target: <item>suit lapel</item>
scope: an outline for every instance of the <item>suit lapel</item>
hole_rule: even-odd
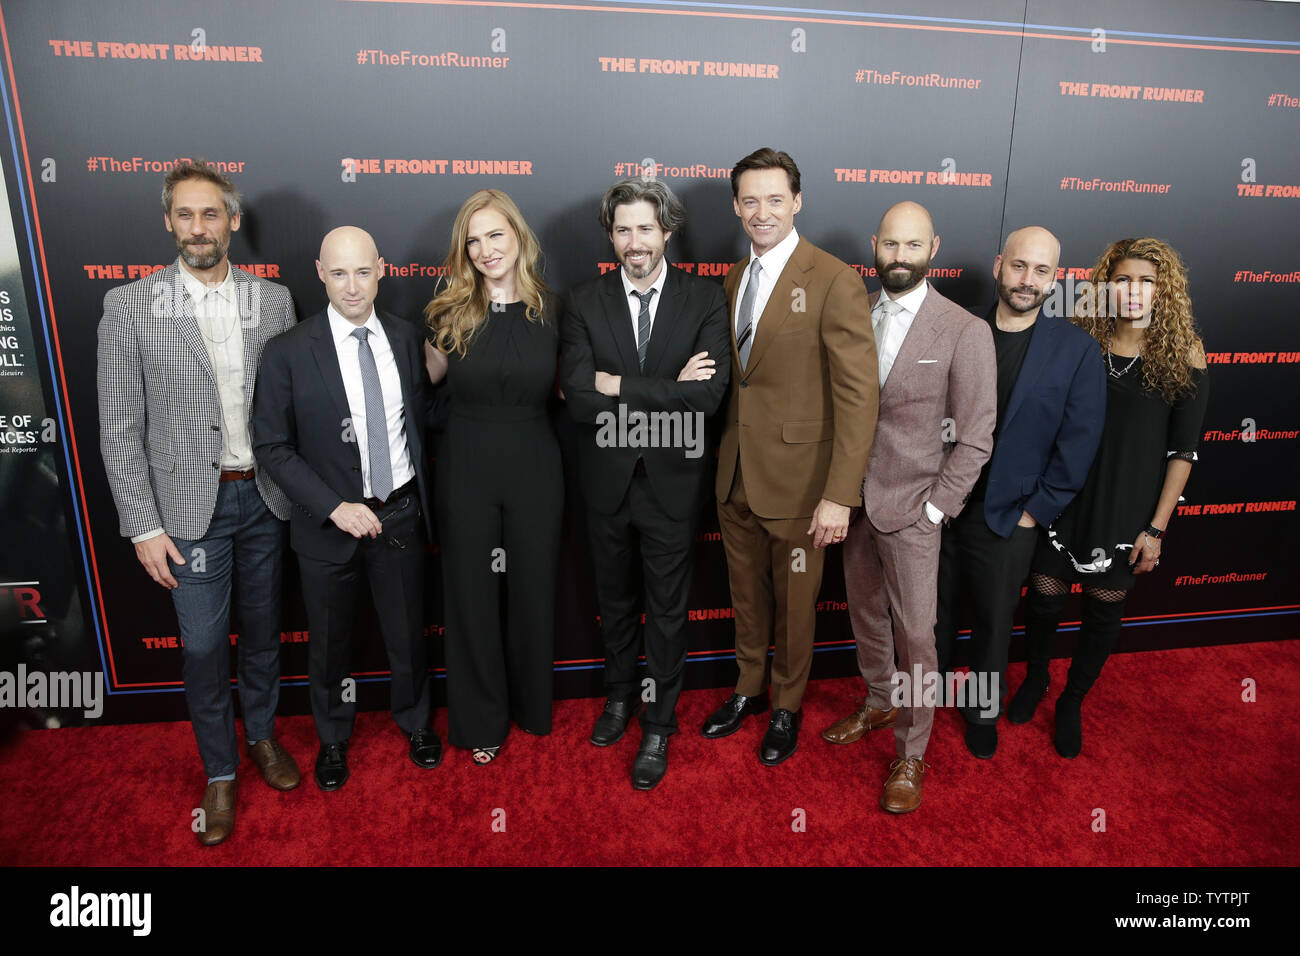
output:
[[[414,394],[412,379],[413,370],[409,352],[404,346],[404,339],[399,336],[396,323],[403,320],[376,311],[376,316],[383,328],[393,354],[402,392],[403,406],[405,414],[407,440],[413,462],[420,452],[419,437],[419,424],[422,420],[422,416],[417,414],[412,405]]]
[[[1005,415],[999,426],[999,433],[1004,435],[1007,424],[1012,420],[1027,396],[1036,386],[1037,381],[1046,369],[1055,348],[1055,342],[1061,330],[1058,321],[1040,311],[1032,331],[1030,342],[1015,385],[1009,399]],[[996,327],[996,304],[989,320]]]
[[[316,323],[311,332],[313,340],[311,350],[318,367],[326,392],[335,405],[340,421],[351,418],[351,412],[342,378],[337,351],[332,336],[332,332],[327,313],[322,311],[312,321]]]
[[[813,267],[808,254],[808,242],[800,237],[794,251],[778,279],[767,301],[754,334],[754,342],[742,377],[748,378],[760,361],[791,315],[791,305],[796,289],[802,288],[805,282],[805,273]]]
[[[673,337],[682,324],[678,319],[682,312],[682,303],[685,293],[685,284],[681,281],[676,269],[665,260],[664,267],[668,270],[662,292],[662,298],[656,310],[648,349],[644,374],[652,377],[656,376]]]
[[[620,267],[607,274],[601,288],[604,294],[605,315],[623,365],[623,373],[628,374],[637,374],[640,368],[636,341],[632,328],[628,301],[630,297],[624,295]]]
[[[161,278],[164,284],[168,286],[168,300],[172,305],[170,319],[215,388],[216,380],[210,356],[195,317],[195,303],[190,295],[180,272],[180,266],[175,262],[165,268]]]
[[[941,330],[936,318],[937,311],[932,300],[936,292],[932,287],[927,290],[925,298],[911,324],[896,356],[881,391],[881,400],[909,377],[918,373],[917,360],[924,355]]]
[[[243,270],[231,265],[235,277],[236,304],[239,312],[242,346],[245,414],[250,417],[261,347],[264,343],[264,331],[260,321],[260,302],[254,300],[254,282]]]

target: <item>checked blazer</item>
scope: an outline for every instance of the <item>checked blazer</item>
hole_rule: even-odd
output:
[[[97,381],[101,454],[119,516],[121,535],[130,537],[161,527],[170,536],[192,541],[203,537],[212,518],[219,486],[222,415],[215,374],[176,261],[158,272],[107,292],[98,331]],[[295,324],[289,289],[252,275],[232,265],[243,338],[244,407],[251,434],[251,409],[259,363],[265,342]],[[273,515],[285,520],[291,511],[288,499],[263,470],[255,466],[257,488]]]

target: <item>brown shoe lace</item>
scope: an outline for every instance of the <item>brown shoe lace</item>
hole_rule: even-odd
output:
[[[899,758],[890,763],[891,779],[897,775],[905,777],[910,781],[918,778],[931,768],[920,756],[911,758]]]

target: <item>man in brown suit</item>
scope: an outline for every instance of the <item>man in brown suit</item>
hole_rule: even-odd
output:
[[[796,751],[801,701],[811,668],[816,607],[826,546],[845,539],[851,507],[860,503],[861,482],[872,440],[877,407],[876,359],[865,286],[852,268],[798,236],[792,220],[802,205],[799,169],[786,153],[763,148],[742,159],[731,171],[734,207],[751,242],[751,254],[731,268],[725,282],[733,333],[732,376],[716,486],[734,610],[739,678],[733,695],[704,723],[703,736],[724,737],[738,730],[746,714],[763,712],[769,642],[775,647],[771,669],[772,717],[760,748],[759,759],[771,767]]]
[[[858,665],[869,690],[859,709],[823,733],[833,743],[853,743],[873,728],[895,726],[896,755],[880,801],[883,810],[906,813],[920,806],[925,751],[933,720],[935,687],[923,683],[938,680],[934,632],[942,521],[958,515],[992,450],[996,410],[997,365],[989,324],[957,306],[928,285],[924,277],[940,244],[928,212],[917,203],[903,202],[886,211],[872,242],[882,292],[872,298],[872,318],[879,356],[880,402],[874,442],[863,483],[864,509],[852,524],[843,555],[849,613],[857,643]]]

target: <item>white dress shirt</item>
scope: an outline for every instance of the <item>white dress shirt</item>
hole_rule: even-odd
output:
[[[894,315],[889,324],[884,341],[877,341],[879,384],[883,387],[887,377],[926,295],[928,283],[923,280],[917,287],[898,297],[891,296],[882,288],[881,294],[872,310],[873,327],[876,315],[884,302],[894,301],[902,310]]]
[[[646,291],[637,290],[630,280],[625,270],[621,266],[619,271],[632,322],[633,339],[639,349],[641,344],[638,337],[641,305],[640,299],[632,297],[632,292],[636,290],[641,297],[651,288],[656,290],[656,294],[652,297],[649,306],[650,328],[651,337],[653,333],[653,325],[662,296],[669,264],[666,258],[661,260],[659,275]]]
[[[225,280],[217,286],[207,285],[187,269],[183,260],[178,260],[179,273],[185,288],[194,304],[194,316],[201,332],[214,372],[222,415],[220,463],[222,470],[246,470],[252,468],[254,462],[246,417],[244,389],[243,340],[233,265],[228,265]]]
[[[760,264],[759,280],[754,302],[751,337],[757,337],[757,326],[776,283],[798,244],[798,232],[792,227],[791,232],[786,237],[765,253],[757,258]],[[751,261],[745,265],[745,273],[737,290],[736,307],[732,317],[733,334],[739,317],[739,309],[751,276],[752,262],[755,257],[754,250],[751,244]]]
[[[393,351],[381,324],[372,308],[370,315],[362,325],[371,332],[367,338],[377,367],[383,396],[393,485],[394,489],[401,487],[415,476],[407,444],[404,405],[401,383]],[[358,326],[344,318],[330,305],[327,310],[331,333],[338,358],[350,414],[353,435],[360,451],[364,497],[373,497],[368,437],[369,429],[374,425],[366,421],[365,400],[359,360],[359,341],[352,334]]]

